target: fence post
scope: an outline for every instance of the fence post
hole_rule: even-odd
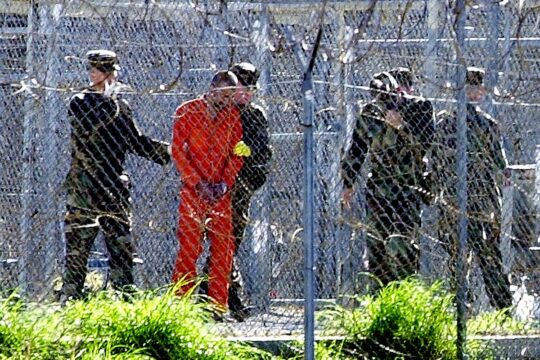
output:
[[[424,96],[429,99],[437,98],[441,87],[438,83],[439,75],[437,60],[438,41],[440,30],[442,8],[443,2],[436,0],[429,0],[427,10],[427,28],[428,37],[424,53],[423,73],[425,81]],[[437,242],[432,240],[437,239],[437,231],[436,226],[439,214],[436,210],[437,206],[430,204],[423,204],[421,214],[421,232],[419,237],[420,245],[420,273],[427,278],[436,279],[440,277],[441,273],[439,264],[440,254],[442,251],[441,246]],[[427,154],[428,159],[434,158],[432,154]]]
[[[47,279],[53,279],[56,265],[62,256],[64,248],[61,241],[59,221],[62,217],[60,210],[59,187],[62,183],[58,173],[59,155],[59,133],[60,119],[63,115],[60,95],[56,89],[59,83],[58,78],[61,73],[59,66],[59,59],[56,48],[57,44],[56,40],[57,34],[56,28],[60,20],[63,9],[63,4],[51,4],[40,8],[40,14],[42,31],[40,31],[47,39],[46,57],[48,69],[42,82],[49,88],[44,99],[45,111],[41,117],[43,126],[40,138],[43,143],[44,152],[43,159],[45,160],[43,165],[46,181],[44,205],[44,211],[47,215],[45,221],[42,241],[45,248],[55,250],[41,253],[37,263],[43,267],[39,269],[41,284],[47,284]],[[47,293],[50,288],[38,289],[40,293]]]
[[[348,26],[345,20],[345,15],[342,11],[340,14],[340,46],[339,50],[342,55],[341,61],[342,65],[341,79],[343,83],[342,95],[343,101],[339,101],[339,104],[343,104],[339,113],[343,120],[340,130],[340,138],[339,147],[341,150],[340,156],[345,156],[350,144],[350,140],[354,131],[355,122],[354,92],[352,89],[354,69],[350,62],[354,59],[355,53],[355,49],[353,39],[353,32],[350,26]],[[340,301],[347,305],[347,295],[354,292],[356,290],[354,281],[358,272],[360,271],[361,259],[358,243],[360,239],[353,239],[353,232],[351,228],[347,223],[352,214],[343,207],[337,217],[341,219],[337,225],[338,233],[336,239],[339,245],[336,265],[338,273],[338,296],[344,297]],[[343,179],[340,178],[341,162],[339,162],[337,171],[339,180],[336,184],[337,188],[334,190],[338,195],[337,204],[339,210],[343,183]]]
[[[486,79],[487,95],[485,101],[486,111],[498,121],[498,109],[494,103],[494,92],[498,80],[499,70],[501,65],[500,52],[498,52],[500,31],[499,27],[501,11],[500,6],[498,2],[490,2],[488,7],[489,33],[486,44],[487,52],[489,57],[486,69]],[[503,267],[505,272],[509,272],[513,261],[513,255],[511,244],[513,201],[513,195],[512,172],[508,168],[504,173],[504,178],[502,186],[501,230],[500,249],[503,256]],[[504,130],[501,134],[501,145],[508,159],[509,151]]]
[[[457,0],[455,7],[456,20],[455,24],[456,40],[457,44],[455,57],[457,66],[455,76],[455,84],[458,91],[457,97],[457,201],[459,214],[458,219],[458,235],[459,240],[458,247],[456,269],[457,282],[458,286],[457,293],[457,355],[460,360],[465,359],[466,329],[467,308],[466,304],[467,298],[467,261],[468,247],[467,240],[468,234],[467,227],[468,223],[467,214],[468,195],[467,192],[467,165],[468,161],[467,154],[467,111],[465,82],[466,68],[464,53],[465,47],[465,34],[466,12],[465,0]]]
[[[540,223],[538,220],[540,217],[540,145],[536,145],[535,152],[535,181],[534,179],[535,185],[534,190],[535,192],[534,197],[536,216],[537,222],[536,220],[535,239],[534,246],[540,246]]]
[[[313,149],[314,145],[313,127],[314,99],[311,68],[305,74],[303,86],[304,100],[305,118],[303,123],[304,127],[304,202],[304,218],[303,222],[304,240],[304,299],[305,303],[304,312],[305,350],[305,359],[314,359],[314,298],[315,294],[314,283],[314,251],[313,236],[314,218],[313,214],[314,206],[314,153]]]
[[[486,66],[486,86],[488,90],[486,98],[486,111],[495,118],[497,118],[497,109],[493,103],[493,91],[497,83],[500,64],[500,54],[498,50],[500,13],[500,7],[498,2],[491,2],[488,8],[489,34],[486,43],[487,53],[489,57]]]
[[[440,89],[436,82],[438,73],[437,68],[437,60],[438,38],[440,33],[441,13],[441,8],[444,3],[439,0],[429,0],[427,17],[428,37],[424,55],[425,59],[423,67],[423,71],[426,81],[425,92],[428,98],[435,97],[436,91]]]
[[[314,226],[314,218],[313,214],[314,208],[314,126],[313,122],[314,114],[315,97],[313,89],[313,83],[312,72],[322,36],[323,29],[323,25],[321,22],[310,60],[304,74],[302,86],[304,105],[305,118],[301,120],[301,124],[304,128],[304,212],[303,220],[304,244],[304,328],[305,335],[304,356],[305,360],[310,360],[314,359],[314,302],[315,292],[314,285],[315,281],[314,276],[315,272],[314,263],[314,234],[313,230]]]
[[[28,294],[30,263],[31,265],[29,248],[32,240],[32,218],[33,200],[35,196],[33,189],[34,184],[33,180],[34,144],[35,125],[32,111],[35,104],[33,98],[29,97],[25,100],[24,109],[23,132],[22,170],[20,226],[19,265],[19,285],[24,295]],[[34,42],[37,12],[38,5],[35,1],[31,1],[29,5],[28,10],[26,52],[26,66],[27,82],[34,74]]]

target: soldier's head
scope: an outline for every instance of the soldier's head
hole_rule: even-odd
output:
[[[91,86],[99,88],[104,87],[104,85],[107,81],[116,79],[118,75],[118,71],[120,68],[117,55],[114,51],[100,49],[98,50],[92,50],[86,53],[86,57],[88,64],[88,69]]]
[[[390,70],[389,73],[391,75],[395,78],[398,84],[397,93],[404,93],[409,95],[413,95],[415,90],[414,85],[416,79],[413,73],[409,68],[405,67],[397,67]]]
[[[471,66],[467,68],[466,79],[466,87],[467,97],[469,102],[482,102],[486,94],[486,90],[484,82],[485,76],[485,70],[481,68]]]
[[[234,98],[237,88],[238,80],[235,74],[230,71],[223,70],[217,72],[212,79],[209,91],[206,96],[207,101],[208,101],[214,106],[218,108],[222,108],[233,104]]]
[[[260,74],[259,70],[252,64],[247,62],[241,62],[233,65],[230,69],[231,72],[237,76],[238,82],[238,87],[237,91],[235,95],[235,100],[237,104],[243,105],[248,104],[252,100],[254,91],[257,89],[257,82],[259,78]]]
[[[387,109],[395,109],[399,104],[399,94],[396,92],[399,86],[395,78],[388,72],[382,72],[374,75],[369,85],[370,91],[370,95],[376,100],[384,104]]]

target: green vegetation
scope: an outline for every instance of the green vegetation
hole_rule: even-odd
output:
[[[442,283],[438,282],[429,287],[422,284],[419,280],[411,279],[405,281],[392,283],[380,291],[377,296],[365,296],[358,299],[360,306],[352,311],[341,308],[334,310],[346,333],[348,339],[342,345],[342,353],[350,358],[393,359],[415,357],[421,354],[423,359],[454,359],[456,355],[453,340],[455,336],[455,324],[452,301],[454,299],[443,290]]]
[[[61,308],[57,306],[29,306],[11,297],[0,306],[0,359],[30,359],[34,360],[61,359],[202,359],[210,360],[227,359],[261,359],[270,358],[269,354],[243,344],[229,342],[210,330],[205,324],[212,321],[208,305],[198,304],[187,298],[178,298],[172,290],[164,295],[149,293],[141,293],[128,300],[119,299],[108,293],[102,293],[85,301],[72,302]]]
[[[395,282],[382,289],[376,296],[360,296],[355,299],[358,306],[351,310],[339,306],[322,315],[329,320],[331,327],[345,329],[345,340],[326,346],[324,350],[327,359],[407,359],[411,358],[434,359],[453,359],[457,358],[456,347],[456,318],[454,296],[445,290],[442,282],[437,282],[429,286],[417,279],[411,278],[404,281]],[[467,321],[467,338],[466,351],[469,359],[496,359],[492,344],[477,338],[486,335],[527,334],[538,333],[538,328],[529,323],[524,323],[511,318],[507,310],[503,311],[484,313]]]
[[[469,337],[489,335],[517,335],[538,334],[539,330],[537,324],[533,323],[534,322],[525,323],[512,318],[508,312],[508,310],[502,310],[500,311],[484,313],[468,321],[467,326]]]
[[[108,360],[133,359],[138,360],[165,359],[303,359],[303,347],[301,343],[291,344],[278,357],[246,344],[227,341],[207,324],[213,322],[211,309],[207,304],[175,296],[173,288],[165,293],[143,292],[132,295],[127,299],[112,292],[101,292],[85,301],[69,302],[62,308],[56,304],[38,305],[24,303],[14,295],[0,303],[0,359],[55,359]],[[355,299],[357,304],[353,309],[338,307],[321,313],[319,320],[329,326],[329,334],[343,334],[345,340],[316,343],[316,358],[327,360],[368,359],[456,359],[456,322],[453,296],[446,292],[441,282],[429,286],[414,278],[390,284],[375,295],[360,296]],[[505,310],[482,315],[468,320],[468,336],[467,351],[470,359],[495,359],[494,350],[489,343],[473,339],[477,335],[538,333],[538,328],[512,319]]]

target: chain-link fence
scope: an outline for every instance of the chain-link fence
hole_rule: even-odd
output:
[[[302,80],[319,27],[323,33],[314,69],[315,135],[315,291],[318,305],[376,289],[379,283],[363,273],[375,275],[382,284],[417,273],[429,280],[444,279],[453,292],[469,279],[467,298],[473,314],[511,306],[514,316],[526,321],[537,320],[537,281],[538,277],[536,147],[538,142],[537,55],[540,39],[538,3],[534,1],[504,2],[486,0],[467,5],[465,24],[460,27],[454,2],[438,1],[227,2],[207,1],[1,1],[0,21],[1,146],[0,175],[0,287],[4,290],[21,287],[29,298],[40,301],[54,298],[68,280],[79,283],[78,268],[100,273],[106,282],[119,286],[133,282],[141,289],[155,289],[191,272],[192,259],[201,273],[209,254],[211,279],[228,277],[234,240],[231,222],[247,221],[235,257],[254,316],[243,325],[245,330],[266,335],[284,332],[302,333],[303,266],[303,116]],[[220,102],[210,83],[216,72],[239,62],[253,62],[260,74],[254,101],[267,116],[271,161],[257,161],[242,181],[233,182],[243,163],[253,165],[249,157],[234,155],[235,146],[243,137],[233,130],[242,115]],[[108,49],[117,53],[119,85],[88,88],[88,51]],[[209,281],[208,292],[226,302],[220,281]],[[267,146],[258,138],[249,139],[253,153]],[[230,200],[234,211],[247,216],[234,217],[227,211]],[[204,98],[179,109],[180,105],[204,94]],[[458,270],[467,263],[471,269],[465,276]],[[173,141],[171,160],[165,143]],[[214,125],[213,117],[230,125]],[[205,245],[196,251],[185,250],[199,244]]]

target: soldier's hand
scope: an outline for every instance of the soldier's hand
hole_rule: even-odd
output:
[[[233,153],[238,156],[245,157],[247,157],[251,156],[252,152],[250,147],[242,141],[239,141],[235,146],[233,150]]]
[[[353,195],[353,188],[344,188],[342,192],[342,203],[344,207],[349,208],[351,207],[351,203]]]
[[[403,119],[399,112],[395,110],[387,110],[386,115],[386,122],[391,126],[397,129],[399,129],[403,124]]]

